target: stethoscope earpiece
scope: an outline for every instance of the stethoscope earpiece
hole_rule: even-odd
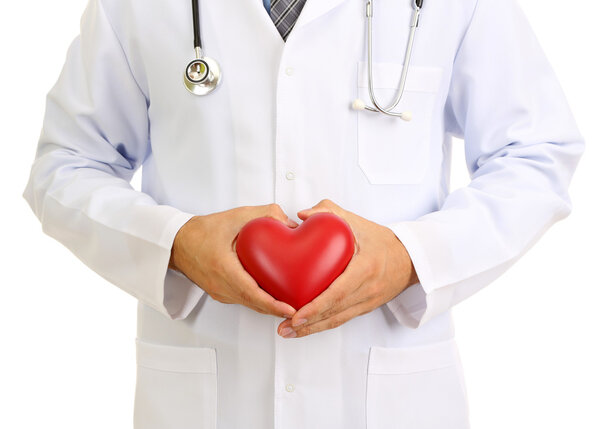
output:
[[[357,98],[357,99],[353,100],[352,105],[352,109],[357,111],[364,110],[368,110],[374,112],[379,112],[377,109],[367,106],[363,100]],[[403,112],[397,113],[394,115],[406,121],[411,121],[413,117],[411,111],[405,111]]]

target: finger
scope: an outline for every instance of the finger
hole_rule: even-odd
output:
[[[304,221],[309,217],[316,213],[324,212],[336,214],[338,214],[328,208],[322,207],[318,207],[320,208],[315,208],[307,209],[297,212],[298,217],[303,221]]]
[[[309,217],[316,213],[324,212],[331,213],[335,214],[341,217],[339,212],[334,209],[328,207],[322,206],[318,206],[309,209],[305,209],[298,212],[297,211],[297,216],[303,221],[304,221]]]
[[[324,319],[312,324],[294,328],[292,332],[287,332],[287,338],[302,337],[338,327],[352,319],[363,314],[367,313],[372,310],[370,302],[364,301],[348,308],[341,312],[336,314],[329,318]]]
[[[358,217],[353,213],[345,210],[330,200],[323,200],[311,208],[298,211],[297,215],[302,221],[306,221],[311,216],[316,213],[325,212],[332,213],[344,220],[352,232],[354,237],[355,245],[355,254],[359,248],[356,228],[353,224],[363,218]]]
[[[261,209],[258,213],[255,206],[245,206],[242,213],[244,213],[238,221],[239,223],[236,225],[235,234],[230,244],[231,251],[235,253],[236,249],[239,232],[243,226],[252,220],[261,217],[270,217],[280,221],[290,228],[295,228],[299,226],[299,224],[285,214],[278,204],[273,204],[259,206]]]
[[[311,208],[302,210],[297,213],[298,217],[303,220],[315,213],[322,212],[330,212],[342,217],[344,211],[341,207],[329,199],[324,199]]]
[[[261,288],[247,271],[243,267],[237,257],[231,258],[233,262],[231,271],[229,271],[230,279],[227,280],[229,284],[235,285],[234,289],[241,290],[240,295],[240,303],[248,307],[256,307],[267,313],[281,317],[286,317],[291,318],[295,314],[296,310],[289,304],[277,300]]]
[[[265,295],[264,299],[255,297],[253,292],[243,292],[238,303],[259,313],[271,315],[279,317],[290,317],[292,313],[288,313],[287,304],[276,300],[263,290],[259,288],[256,292],[261,295]]]
[[[284,320],[278,325],[277,332],[280,335],[282,335],[282,330],[286,328],[288,328],[292,329],[292,326],[291,319],[286,318],[285,320]]]
[[[280,221],[290,227],[297,227],[299,224],[288,217],[278,204],[273,203],[260,206],[245,206],[237,208],[240,210],[235,228],[238,230],[247,223],[256,218],[261,217],[271,217]]]
[[[363,267],[363,263],[353,258],[342,273],[332,282],[330,286],[312,301],[301,308],[294,315],[292,321],[292,326],[299,326],[303,324],[309,324],[328,317],[333,314],[339,312],[355,303],[359,300],[355,292],[360,289],[368,276],[368,271]]]
[[[256,287],[244,288],[239,295],[239,303],[256,311],[280,317],[291,318],[295,312],[295,309],[288,304],[277,300],[257,285]]]
[[[264,216],[271,217],[282,222],[290,227],[296,227],[299,225],[287,216],[287,215],[279,205],[274,203],[262,206],[264,214]]]

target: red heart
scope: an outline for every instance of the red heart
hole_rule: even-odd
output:
[[[296,228],[291,228],[281,222],[270,217],[255,218],[246,224],[239,232],[236,242],[236,251],[239,259],[246,270],[265,291],[278,300],[288,303],[297,310],[312,300],[322,292],[343,272],[354,253],[354,236],[348,224],[337,215],[327,212],[319,212],[310,216]]]

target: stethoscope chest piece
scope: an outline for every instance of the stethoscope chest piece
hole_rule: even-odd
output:
[[[192,94],[199,95],[206,95],[210,93],[218,87],[222,78],[222,74],[219,66],[217,62],[211,58],[207,57],[204,57],[193,60],[188,64],[184,73],[184,82],[185,86]]]

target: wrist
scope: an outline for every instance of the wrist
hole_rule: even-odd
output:
[[[185,242],[188,232],[193,220],[200,216],[194,216],[179,229],[175,236],[171,249],[171,253],[168,268],[181,272],[183,272],[181,264],[181,259],[184,252],[185,246]]]
[[[171,249],[171,254],[170,259],[168,265],[168,269],[177,270],[175,271],[180,271],[177,267],[174,260],[174,245]]]
[[[168,264],[168,268],[173,270],[180,271],[176,263],[176,252],[177,252],[176,248],[178,247],[177,242],[177,235],[172,245],[170,259]],[[178,234],[179,236],[179,231],[182,231],[180,230],[179,229]]]
[[[415,269],[411,259],[407,251],[407,256],[410,262],[410,274],[408,282],[407,287],[420,282],[418,275]]]
[[[420,281],[409,253],[408,251],[400,239],[394,233],[394,237],[395,247],[399,256],[400,262],[399,266],[401,267],[401,275],[404,280],[404,285],[403,290],[414,284],[419,283]]]

